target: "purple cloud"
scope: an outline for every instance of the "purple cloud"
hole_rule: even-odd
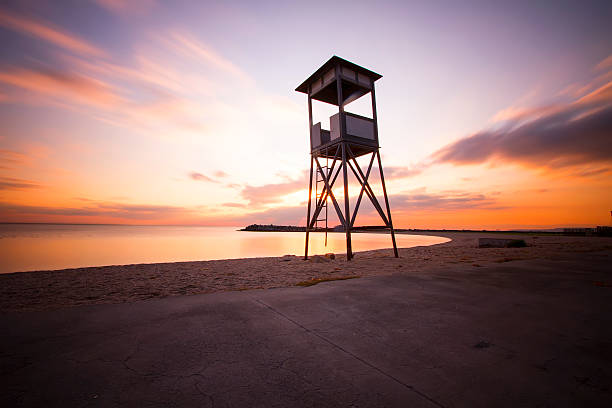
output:
[[[545,167],[555,169],[566,167],[597,164],[607,165],[612,164],[612,90],[612,82],[575,102],[526,122],[517,121],[500,130],[483,131],[457,141],[435,152],[432,156],[435,163],[449,163],[457,165],[478,164],[494,160],[519,163],[532,167]],[[585,176],[599,174],[608,170],[599,170],[583,172]]]

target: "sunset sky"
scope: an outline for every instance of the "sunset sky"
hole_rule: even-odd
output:
[[[612,1],[543,2],[385,2],[157,1],[153,0],[43,1],[2,1],[0,17],[0,222],[240,225],[255,223],[305,224],[309,143],[306,96],[293,90],[334,54],[384,75],[376,84],[381,153],[396,228],[538,228],[609,225],[612,206]],[[356,224],[381,224],[371,207],[364,206]],[[352,201],[359,191],[355,181],[349,187]],[[324,121],[330,114],[316,111]]]

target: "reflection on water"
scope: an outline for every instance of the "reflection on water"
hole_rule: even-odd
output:
[[[68,225],[8,224],[0,224],[0,273],[93,266],[238,258],[280,256],[287,254],[303,255],[305,233],[295,232],[240,232],[237,228],[217,227],[153,226]],[[324,233],[312,233],[310,240],[310,254],[322,254],[328,252],[345,253],[345,235],[341,233],[329,233],[328,246],[324,247]],[[391,247],[390,235],[386,234],[359,233],[352,235],[353,251],[361,251]],[[448,238],[397,234],[397,247],[409,247],[447,242]]]

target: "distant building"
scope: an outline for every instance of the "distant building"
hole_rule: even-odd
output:
[[[612,236],[612,226],[598,226],[594,228],[563,228],[562,230],[564,235],[578,235],[589,236],[593,235],[600,236]]]
[[[592,235],[594,231],[595,233],[595,228],[563,228],[563,234],[570,235]]]
[[[596,234],[599,236],[612,236],[612,226],[597,226],[596,229]]]

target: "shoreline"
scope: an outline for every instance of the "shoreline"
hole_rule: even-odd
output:
[[[47,310],[93,304],[121,303],[149,299],[229,291],[273,288],[295,286],[306,281],[317,280],[323,281],[349,277],[363,277],[398,274],[427,273],[432,270],[446,267],[463,266],[477,272],[479,267],[488,264],[540,258],[549,259],[562,258],[566,252],[590,252],[612,249],[612,237],[594,237],[516,234],[517,239],[524,239],[529,246],[522,248],[477,248],[478,237],[499,237],[499,233],[458,232],[440,233],[410,231],[410,235],[426,235],[450,238],[450,242],[409,248],[400,248],[400,258],[394,258],[390,248],[355,253],[355,258],[348,263],[339,253],[333,261],[321,256],[314,256],[305,261],[299,256],[270,257],[105,266],[45,271],[19,272],[0,275],[0,313]]]

